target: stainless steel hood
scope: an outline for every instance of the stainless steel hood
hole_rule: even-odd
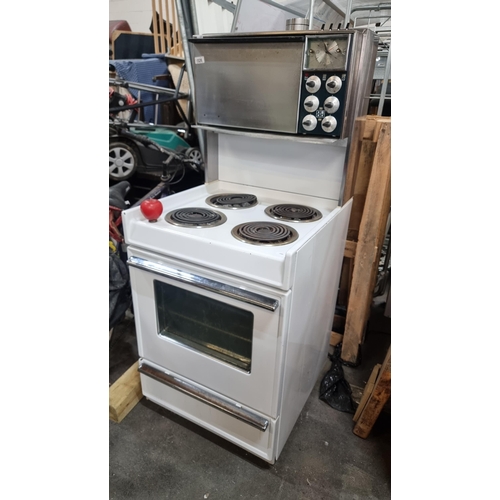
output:
[[[247,130],[343,139],[348,136],[355,118],[367,112],[377,47],[374,33],[368,29],[327,31],[238,33],[206,35],[190,39],[190,52],[194,78],[195,106],[196,122],[200,125],[235,128]]]

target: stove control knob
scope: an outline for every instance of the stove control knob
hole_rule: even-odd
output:
[[[326,82],[326,88],[329,93],[334,94],[338,92],[341,88],[342,87],[342,83],[341,79],[337,76],[331,76]]]
[[[321,125],[323,131],[329,133],[333,132],[337,125],[337,120],[332,116],[328,116],[322,120]]]
[[[314,75],[309,77],[306,81],[306,88],[308,92],[312,93],[316,93],[319,89],[321,86],[321,81],[319,77]]]
[[[304,104],[304,108],[309,112],[313,112],[317,110],[319,106],[319,99],[315,96],[310,95],[305,99]]]
[[[333,96],[331,96],[326,99],[324,103],[324,107],[327,112],[328,113],[332,114],[336,112],[339,109],[340,105],[340,100]]]
[[[306,115],[302,121],[303,128],[307,131],[311,131],[315,129],[317,124],[317,120],[315,116],[310,114]]]

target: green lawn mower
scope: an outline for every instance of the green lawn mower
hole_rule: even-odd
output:
[[[204,168],[203,158],[199,149],[191,146],[178,134],[172,130],[163,127],[144,124],[132,124],[117,120],[110,120],[109,129],[109,177],[111,181],[118,182],[129,179],[137,173],[161,173],[163,178],[168,178],[187,166],[201,172]]]

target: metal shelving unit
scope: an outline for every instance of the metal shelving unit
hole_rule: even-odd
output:
[[[379,37],[379,45],[376,64],[374,74],[374,81],[381,82],[377,87],[380,90],[369,97],[379,100],[377,115],[382,115],[383,108],[386,100],[390,100],[389,82],[391,78],[391,6],[390,2],[375,4],[362,2],[353,7],[351,5],[348,9],[347,15],[353,19],[353,27],[370,27]],[[348,2],[352,4],[352,0]]]

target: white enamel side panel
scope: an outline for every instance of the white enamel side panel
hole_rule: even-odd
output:
[[[248,406],[271,417],[277,417],[278,406],[280,401],[278,391],[281,373],[280,369],[284,338],[282,330],[287,321],[286,314],[290,292],[284,293],[246,282],[239,279],[212,273],[162,258],[165,264],[187,273],[192,273],[263,295],[279,302],[277,309],[272,311],[181,282],[146,271],[130,267],[130,273],[139,355],[154,363]],[[250,373],[158,334],[158,330],[154,288],[154,279],[251,312],[254,318],[251,369]],[[129,257],[134,256],[158,262],[159,258],[151,253],[128,247]]]
[[[317,236],[298,251],[296,275],[296,281],[292,291],[291,314],[286,346],[281,408],[277,452],[278,457],[312,389],[327,358],[330,334],[333,321],[349,219],[351,210],[352,199],[339,210],[336,215],[321,231]]]
[[[218,435],[270,463],[274,463],[275,451],[275,436],[277,420],[262,414],[269,422],[267,429],[263,431],[241,421],[234,417],[190,396],[185,394],[145,375],[141,374],[141,383],[144,396],[159,405],[185,418]]]
[[[224,181],[294,193],[328,199],[339,200],[341,190],[346,152],[346,142],[321,144],[290,141],[285,139],[274,139],[225,134],[220,133],[218,140],[218,178]]]

